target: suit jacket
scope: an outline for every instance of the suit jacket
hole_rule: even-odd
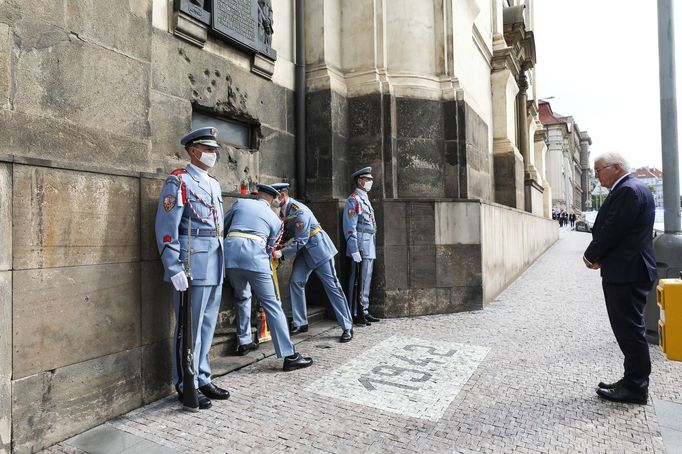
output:
[[[653,228],[655,213],[655,205],[652,194],[646,186],[635,177],[627,175],[613,188],[600,209],[594,224],[592,234],[593,238],[585,252],[585,258],[591,262],[601,264],[601,275],[604,282],[614,283],[653,282],[657,277],[657,271],[653,248]]]

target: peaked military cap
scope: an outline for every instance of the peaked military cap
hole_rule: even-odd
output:
[[[203,127],[190,132],[181,139],[181,144],[186,147],[195,144],[199,144],[209,146],[209,147],[220,148],[220,145],[216,142],[217,134],[217,130],[212,127]]]
[[[290,185],[289,183],[282,182],[278,183],[275,183],[270,186],[272,187],[278,191],[288,191]]]
[[[257,191],[265,193],[275,197],[279,196],[279,194],[278,190],[273,187],[274,186],[263,184],[258,184],[257,187]]]
[[[365,167],[358,170],[351,175],[353,179],[362,177],[363,178],[373,179],[371,172],[372,168],[370,167]]]

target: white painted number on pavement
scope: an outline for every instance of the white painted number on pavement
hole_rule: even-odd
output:
[[[310,392],[374,407],[408,416],[433,420],[439,420],[452,401],[490,350],[485,347],[439,341],[427,341],[420,339],[391,337],[325,376],[312,383],[308,388]]]

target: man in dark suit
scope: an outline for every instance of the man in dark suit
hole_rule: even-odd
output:
[[[627,162],[619,153],[611,152],[597,156],[593,169],[602,186],[611,190],[600,209],[592,231],[593,239],[586,250],[583,259],[588,268],[601,270],[602,284],[609,320],[619,346],[624,355],[624,377],[612,384],[599,383],[597,393],[601,397],[608,400],[641,404],[647,404],[649,377],[651,366],[648,345],[645,338],[645,327],[643,313],[647,296],[657,276],[652,240],[655,206],[652,195],[648,188],[635,177],[629,174]]]

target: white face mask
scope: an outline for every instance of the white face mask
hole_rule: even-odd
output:
[[[371,190],[373,182],[372,180],[368,180],[370,181],[365,181],[363,188],[364,190],[368,192]]]
[[[217,152],[210,153],[206,152],[201,152],[201,156],[198,160],[208,167],[211,168],[214,166],[217,160]]]
[[[282,204],[281,200],[278,198],[274,198],[272,202],[271,201],[271,206],[274,208],[280,208]]]

